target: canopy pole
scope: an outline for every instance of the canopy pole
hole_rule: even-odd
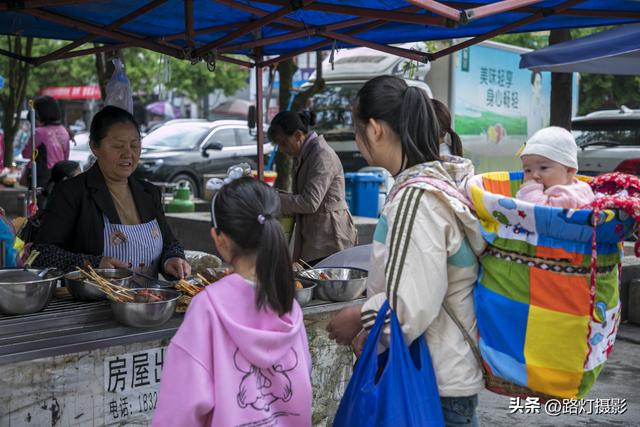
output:
[[[264,142],[263,95],[263,68],[260,64],[262,61],[262,49],[259,47],[255,49],[256,55],[255,59],[256,67],[256,115],[257,137],[257,156],[258,178],[260,181],[264,181]]]
[[[464,10],[461,15],[462,23],[465,24],[473,20],[506,12],[540,2],[543,0],[503,0],[495,3],[491,3],[473,8]]]

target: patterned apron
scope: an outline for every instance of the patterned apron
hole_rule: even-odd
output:
[[[163,247],[163,237],[156,219],[146,223],[134,225],[112,224],[104,214],[104,237],[103,256],[109,256],[125,262],[131,263],[131,268],[136,271],[155,277],[157,277],[161,265],[159,265]]]

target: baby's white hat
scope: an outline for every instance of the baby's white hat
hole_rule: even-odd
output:
[[[570,132],[563,128],[553,126],[538,130],[526,143],[524,148],[520,154],[520,157],[527,155],[538,155],[544,157],[568,167],[578,170],[577,153],[577,146],[574,138]]]

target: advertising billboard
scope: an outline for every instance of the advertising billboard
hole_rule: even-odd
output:
[[[454,58],[453,105],[454,128],[461,137],[466,157],[473,161],[477,172],[483,172],[495,170],[517,170],[521,168],[521,163],[517,155],[519,149],[529,136],[539,129],[549,125],[550,113],[550,73],[533,73],[528,70],[519,68],[520,54],[526,50],[495,43],[470,46],[456,53]]]

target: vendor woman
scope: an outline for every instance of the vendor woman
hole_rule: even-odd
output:
[[[190,275],[191,268],[184,258],[184,250],[172,233],[165,219],[159,188],[131,176],[137,167],[141,151],[139,127],[131,113],[114,106],[106,106],[94,116],[90,130],[90,143],[96,162],[88,171],[56,185],[46,207],[40,229],[37,234],[33,249],[40,252],[34,262],[36,266],[58,268],[66,272],[88,263],[98,268],[130,268],[155,276],[159,273],[169,277],[182,278]]]
[[[293,176],[293,194],[280,193],[282,215],[295,215],[295,226],[293,260],[301,259],[313,265],[326,257],[344,249],[353,247],[356,241],[357,233],[345,199],[345,180],[342,166],[337,155],[324,138],[309,130],[313,124],[314,118],[312,112],[299,113],[284,111],[276,115],[270,124],[269,137],[272,142],[278,145],[280,151],[296,158]]]

